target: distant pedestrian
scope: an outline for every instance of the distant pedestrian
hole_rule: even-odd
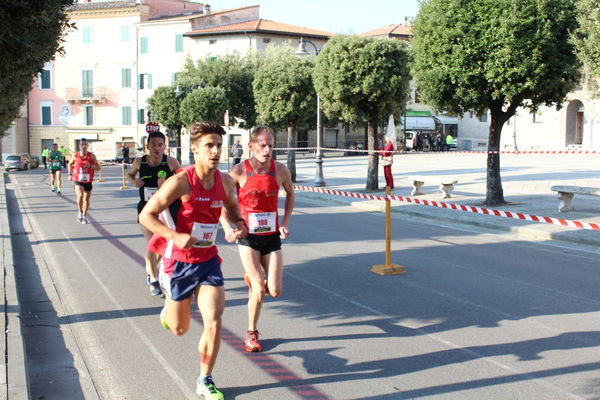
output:
[[[416,151],[423,151],[423,134],[420,132],[418,132],[416,136]]]
[[[381,162],[383,167],[386,184],[390,189],[394,189],[394,184],[392,172],[394,146],[389,137],[385,136],[384,139],[386,143],[382,151],[381,150],[382,160]]]
[[[453,143],[454,138],[453,137],[451,134],[447,134],[445,142],[445,150],[448,151],[450,150],[451,146]]]
[[[243,154],[243,148],[241,144],[240,145],[240,140],[237,140],[232,146],[231,153],[232,158],[233,156],[233,165],[237,165],[241,162],[241,158]]]
[[[47,146],[44,146],[41,154],[42,158],[42,161],[44,165],[44,169],[47,169],[47,159],[49,154],[49,150]]]
[[[130,150],[128,145],[127,147],[127,144],[123,144],[122,149],[122,153],[123,161],[125,164],[129,164],[130,160],[129,155]]]

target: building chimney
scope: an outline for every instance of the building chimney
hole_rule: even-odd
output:
[[[408,18],[406,15],[404,18],[404,26],[408,26]]]
[[[211,13],[211,6],[208,4],[204,4],[204,9],[203,11],[204,15],[210,15]]]

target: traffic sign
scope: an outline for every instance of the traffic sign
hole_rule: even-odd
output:
[[[152,122],[148,122],[150,123],[147,123],[145,129],[147,133],[149,133],[156,132],[160,130],[160,125],[156,123]]]

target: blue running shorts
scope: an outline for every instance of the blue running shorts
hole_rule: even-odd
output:
[[[219,286],[224,286],[224,281],[221,269],[221,260],[219,256],[215,256],[209,260],[201,263],[188,263],[180,261],[165,259],[161,259],[159,278],[160,284],[163,290],[169,298],[175,301],[181,301],[186,299],[193,295],[195,288],[200,285]]]

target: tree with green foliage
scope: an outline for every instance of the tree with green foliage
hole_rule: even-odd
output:
[[[257,71],[253,84],[259,123],[269,125],[275,129],[286,127],[288,134],[287,147],[292,148],[296,147],[297,127],[313,127],[316,122],[316,95],[312,80],[313,64],[311,60],[304,60],[295,56],[291,47],[269,47]],[[288,150],[287,165],[293,181],[296,181],[295,150]]]
[[[229,116],[242,120],[241,127],[246,128],[253,126],[256,122],[256,115],[252,84],[259,59],[253,54],[242,57],[237,54],[230,54],[216,59],[198,59],[195,64],[191,59],[187,59],[182,73],[177,74],[176,83],[184,86],[191,87],[197,84],[207,87],[219,87],[225,90],[229,106]]]
[[[20,0],[18,1],[1,1],[0,6],[0,47],[2,51],[2,59],[0,63],[0,126],[0,136],[2,136],[13,120],[18,117],[20,107],[24,102],[37,73],[41,72],[45,62],[52,60],[57,53],[61,54],[65,52],[62,46],[65,29],[74,28],[74,24],[69,23],[66,9],[73,4],[73,0]]]
[[[576,35],[576,44],[578,53],[584,65],[586,74],[586,81],[590,89],[594,91],[595,96],[600,95],[600,0],[577,0],[579,28]]]
[[[549,1],[527,0],[427,0],[422,2],[420,10],[413,24],[414,74],[423,101],[438,110],[463,114],[467,111],[483,112],[488,108],[491,115],[488,147],[486,205],[505,204],[501,180],[499,147],[502,128],[505,122],[514,115],[519,106],[535,111],[541,105],[559,107],[568,93],[576,87],[580,77],[580,67],[570,35],[577,27],[575,0],[557,0]]]
[[[330,118],[337,118],[352,124],[368,123],[368,143],[369,155],[366,190],[378,190],[378,149],[377,130],[378,122],[393,113],[397,113],[405,107],[410,81],[410,58],[406,43],[391,39],[377,39],[354,36],[338,36],[332,37],[317,58],[314,77],[316,89],[321,99],[321,105],[325,114]]]
[[[218,123],[223,120],[223,116],[228,108],[228,101],[225,90],[220,87],[203,87],[194,90],[184,98],[181,104],[180,115],[182,122],[186,125],[201,121],[212,121]]]
[[[155,89],[152,95],[147,101],[152,121],[159,123],[171,131],[175,136],[178,148],[176,157],[181,163],[181,129],[184,125],[180,116],[180,111],[182,96],[178,96],[175,92],[176,86],[160,86]]]

